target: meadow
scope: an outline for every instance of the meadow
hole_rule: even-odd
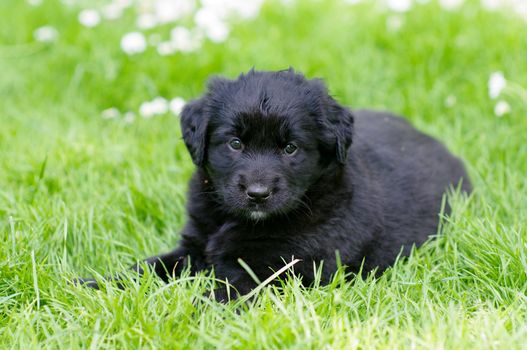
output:
[[[410,8],[393,8],[380,1],[268,1],[222,23],[194,17],[197,6],[184,17],[149,23],[146,15],[137,23],[144,1],[111,10],[104,1],[2,0],[0,28],[0,349],[62,348],[277,349],[522,349],[527,343],[527,20],[511,8],[486,8],[477,1],[460,1],[454,8],[435,1],[413,1]],[[139,259],[173,248],[185,220],[186,184],[194,168],[181,139],[178,114],[182,103],[202,94],[210,75],[233,77],[253,67],[262,70],[284,69],[291,66],[308,76],[324,78],[333,97],[349,107],[389,110],[406,117],[418,128],[442,140],[450,150],[465,160],[475,191],[469,198],[454,194],[446,197],[454,212],[442,220],[442,233],[381,276],[346,280],[341,270],[328,286],[303,287],[297,278],[285,279],[276,286],[262,288],[257,298],[247,303],[218,304],[206,296],[215,283],[212,275],[186,276],[165,284],[150,274],[120,290],[110,283],[98,291],[73,285],[70,281],[79,276],[101,276],[123,270]],[[173,31],[174,26],[194,28],[196,23],[206,24],[203,32]],[[103,18],[82,10],[93,6]]]

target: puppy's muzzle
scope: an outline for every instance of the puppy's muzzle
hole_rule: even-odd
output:
[[[255,183],[248,186],[246,190],[247,197],[248,197],[250,201],[257,203],[262,203],[266,201],[271,195],[271,191],[270,188],[264,185],[259,183]]]

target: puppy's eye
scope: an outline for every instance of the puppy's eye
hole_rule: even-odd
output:
[[[243,145],[240,139],[236,138],[234,138],[230,140],[228,144],[229,144],[230,148],[237,151],[241,150],[243,147]]]
[[[295,144],[291,143],[289,143],[285,146],[284,151],[284,153],[288,155],[292,155],[296,152],[298,148]]]

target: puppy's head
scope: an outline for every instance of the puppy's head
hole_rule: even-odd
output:
[[[321,176],[330,164],[344,165],[351,141],[353,121],[351,113],[329,96],[322,80],[309,80],[290,69],[277,72],[258,72],[252,71],[233,80],[217,78],[210,81],[207,92],[202,98],[192,101],[184,108],[181,119],[183,138],[195,164],[206,171],[223,208],[235,215],[260,220],[277,215],[284,215],[304,204],[302,198],[309,189]]]

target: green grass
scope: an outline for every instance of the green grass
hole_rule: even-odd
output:
[[[0,1],[0,242],[0,348],[239,348],[354,349],[393,348],[520,349],[527,343],[527,109],[526,86],[527,23],[509,14],[484,12],[473,2],[454,12],[442,11],[436,4],[418,5],[402,17],[403,25],[398,32],[386,31],[386,21],[392,14],[371,3],[350,7],[338,2],[311,1],[285,8],[278,3],[266,4],[257,20],[235,26],[228,41],[219,45],[208,43],[196,53],[161,57],[153,49],[131,58],[120,51],[119,38],[133,27],[133,14],[88,30],[77,23],[77,10],[49,0],[36,9],[18,0]],[[340,274],[327,286],[304,289],[295,278],[286,281],[282,291],[266,287],[253,303],[242,306],[217,304],[201,296],[214,285],[210,276],[186,277],[165,285],[151,275],[121,291],[109,286],[101,292],[73,286],[70,282],[76,276],[102,275],[122,270],[138,259],[173,248],[183,225],[186,183],[193,167],[181,140],[178,119],[170,115],[148,119],[137,118],[133,124],[101,118],[101,111],[109,107],[136,111],[141,102],[159,96],[197,97],[211,73],[233,77],[249,69],[282,69],[291,65],[311,77],[323,77],[338,100],[350,106],[386,109],[405,115],[421,129],[443,140],[453,152],[465,159],[475,190],[471,198],[450,197],[454,211],[444,224],[444,235],[414,252],[380,278],[345,282]],[[504,94],[513,112],[499,119],[486,89],[490,73],[501,69],[511,83]],[[48,23],[60,30],[60,40],[50,45],[33,42],[32,30]],[[458,102],[451,108],[444,103],[450,95]]]

